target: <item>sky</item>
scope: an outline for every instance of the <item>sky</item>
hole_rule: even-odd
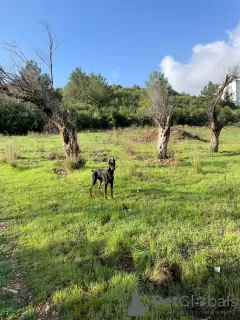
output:
[[[69,0],[1,0],[0,31],[0,42],[16,41],[29,58],[36,58],[32,49],[38,47],[47,52],[47,36],[39,20],[44,19],[50,24],[54,38],[58,46],[54,59],[54,77],[55,87],[63,87],[68,83],[70,74],[76,67],[80,67],[83,71],[101,73],[110,83],[125,86],[139,85],[144,86],[149,74],[155,70],[164,72],[175,90],[197,95],[208,81],[220,82],[228,67],[240,60],[240,0],[171,0]],[[9,59],[6,51],[0,46],[0,65],[5,66],[9,64]],[[44,66],[40,63],[44,71]]]

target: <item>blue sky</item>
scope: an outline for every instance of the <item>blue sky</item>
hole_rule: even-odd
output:
[[[0,41],[8,41],[15,40],[29,56],[33,55],[30,50],[36,46],[46,49],[47,39],[42,26],[37,23],[38,19],[46,19],[51,26],[53,34],[59,46],[55,58],[55,86],[64,86],[68,81],[70,73],[77,67],[81,67],[84,71],[100,73],[113,83],[129,86],[136,84],[143,86],[148,75],[154,70],[160,70],[160,64],[166,56],[174,57],[174,63],[162,66],[176,87],[180,89],[180,80],[174,79],[175,66],[176,62],[186,67],[191,63],[193,47],[199,44],[213,43],[218,40],[228,43],[229,37],[225,30],[234,30],[238,25],[240,18],[240,2],[236,0],[197,0],[170,1],[152,0],[121,0],[87,0],[83,1],[72,0],[66,1],[58,0],[1,0]],[[6,64],[6,54],[0,48],[0,64]],[[188,91],[187,85],[181,89]],[[195,76],[191,75],[193,81]],[[181,75],[186,76],[185,72]]]

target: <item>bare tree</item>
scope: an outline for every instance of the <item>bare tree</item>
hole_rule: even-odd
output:
[[[12,63],[11,68],[6,68],[0,67],[0,92],[4,92],[9,96],[16,98],[20,101],[29,102],[35,105],[37,109],[41,110],[45,115],[59,130],[62,142],[63,149],[67,158],[77,158],[79,153],[79,148],[76,129],[75,116],[71,110],[61,110],[61,96],[58,91],[54,89],[53,76],[53,54],[55,47],[50,27],[46,22],[42,22],[47,31],[49,42],[49,52],[48,56],[43,54],[41,50],[35,51],[40,59],[46,64],[49,69],[49,74],[41,74],[41,70],[36,62],[28,59],[16,43],[4,43],[3,46],[9,53]]]
[[[171,122],[173,114],[173,108],[170,103],[169,96],[169,91],[171,87],[168,82],[164,75],[158,72],[153,72],[150,76],[148,81],[146,82],[147,88],[147,92],[149,97],[150,103],[150,113],[153,120],[158,128],[158,132],[157,151],[159,159],[167,159],[167,150],[170,134]]]
[[[225,124],[223,119],[221,119],[221,113],[218,104],[222,97],[224,93],[226,88],[235,80],[238,78],[240,67],[238,63],[231,68],[229,68],[228,73],[225,77],[225,79],[219,86],[214,98],[213,97],[212,106],[210,106],[210,115],[211,125],[210,123],[211,138],[210,145],[212,152],[218,152],[219,144],[219,136],[221,131]]]
[[[38,22],[41,24],[42,24],[45,29],[48,36],[48,43],[49,49],[48,53],[44,53],[40,48],[36,48],[34,51],[36,54],[40,59],[47,67],[49,69],[50,75],[50,82],[52,89],[53,87],[53,80],[54,82],[53,75],[53,55],[57,48],[57,44],[56,46],[52,35],[51,29],[49,25],[45,20],[42,20]]]

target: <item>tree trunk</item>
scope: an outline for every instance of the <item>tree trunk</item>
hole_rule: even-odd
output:
[[[212,152],[218,152],[219,144],[219,138],[222,127],[219,125],[214,121],[212,121],[210,131],[211,129],[211,138],[210,147]]]
[[[163,127],[159,125],[158,130],[158,137],[157,148],[158,158],[161,159],[166,159],[167,157],[167,149],[170,136],[170,126],[166,126],[164,129]]]
[[[79,153],[79,147],[77,137],[77,132],[75,127],[71,126],[64,126],[59,128],[60,134],[62,140],[62,144],[63,148],[66,158],[77,158]]]

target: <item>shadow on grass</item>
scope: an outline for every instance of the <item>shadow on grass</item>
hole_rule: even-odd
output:
[[[146,189],[140,189],[142,188],[134,190],[130,190],[131,194],[127,198],[134,197],[139,197],[139,198],[145,195],[159,195],[159,199],[161,199],[165,201],[170,200],[171,202],[175,202],[179,203],[180,199],[183,203],[187,203],[191,202],[195,203],[199,203],[206,200],[212,199],[212,195],[218,195],[218,193],[211,190],[204,192],[177,191],[171,190],[172,191],[167,191],[163,189],[152,188]]]
[[[17,164],[16,170],[20,171],[21,172],[31,170],[37,169],[42,167],[42,165],[38,163],[33,163],[35,164],[28,163],[30,164]]]
[[[70,240],[55,242],[43,248],[39,249],[34,248],[30,249],[22,248],[20,251],[22,258],[23,267],[28,273],[30,287],[34,294],[36,299],[44,300],[52,296],[53,291],[63,289],[71,283],[80,286],[86,287],[92,282],[96,281],[97,277],[97,271],[100,266],[98,258],[102,251],[105,244],[101,241],[97,242],[96,241],[92,242],[88,241],[85,236],[81,236],[77,241]],[[112,275],[111,271],[106,273],[103,269],[103,278],[109,279]]]
[[[87,317],[90,312],[104,312],[104,305],[110,305],[113,301],[122,307],[121,297],[129,284],[122,282],[120,277],[118,283],[114,284],[113,279],[118,279],[120,276],[124,278],[126,274],[133,270],[134,264],[131,252],[126,246],[122,245],[114,252],[106,255],[104,252],[106,245],[105,240],[89,241],[85,235],[80,236],[75,240],[70,240],[60,241],[39,249],[33,248],[31,249],[21,248],[21,255],[22,265],[28,276],[28,284],[36,302],[42,302],[48,300],[53,300],[56,306],[63,316],[63,319],[79,319],[79,317]],[[111,310],[111,314],[114,319],[114,310]]]
[[[99,239],[92,241],[88,239],[85,228],[80,230],[73,235],[69,234],[66,239],[50,243],[46,246],[36,248],[33,243],[31,248],[24,246],[20,247],[22,266],[27,273],[29,286],[34,295],[35,301],[40,302],[53,299],[55,304],[63,315],[63,319],[105,319],[124,319],[123,315],[127,313],[127,307],[123,302],[131,289],[131,285],[130,280],[124,280],[127,274],[131,277],[137,277],[141,274],[145,278],[144,272],[141,268],[137,270],[134,261],[131,250],[125,243],[119,242],[115,249],[109,253],[105,251],[107,244],[105,239]],[[240,284],[235,281],[232,276],[240,272],[239,261],[232,263],[220,264],[224,271],[222,279],[217,274],[212,277],[205,266],[200,270],[193,270],[190,278],[186,278],[178,291],[183,295],[197,294],[195,289],[201,282],[202,286],[201,289],[206,290],[205,285],[209,280],[216,290],[216,296],[227,292],[228,288],[238,288]],[[204,316],[209,316],[209,310],[190,309],[186,309],[186,313]],[[147,290],[146,293],[151,296],[153,291]],[[215,319],[225,319],[232,320],[237,318],[216,318]],[[217,267],[219,260],[213,261]],[[126,233],[125,238],[131,237]],[[119,282],[115,281],[119,276]]]
[[[240,151],[223,151],[219,153],[219,155],[224,156],[239,156],[240,155]]]
[[[214,256],[211,262],[210,260],[210,265],[203,265],[199,267],[199,270],[193,270],[192,274],[184,277],[184,281],[178,284],[170,282],[167,285],[169,292],[165,298],[170,298],[168,301],[168,307],[172,297],[178,297],[182,304],[183,309],[187,315],[198,319],[225,320],[233,320],[240,319],[239,300],[239,289],[240,281],[238,278],[233,279],[233,275],[239,274],[240,270],[240,264],[238,259],[234,261],[224,262],[217,261]],[[141,293],[149,296],[156,297],[162,296],[161,287],[161,281],[154,286],[146,277],[139,276]],[[213,270],[214,266],[220,266],[220,273]]]

